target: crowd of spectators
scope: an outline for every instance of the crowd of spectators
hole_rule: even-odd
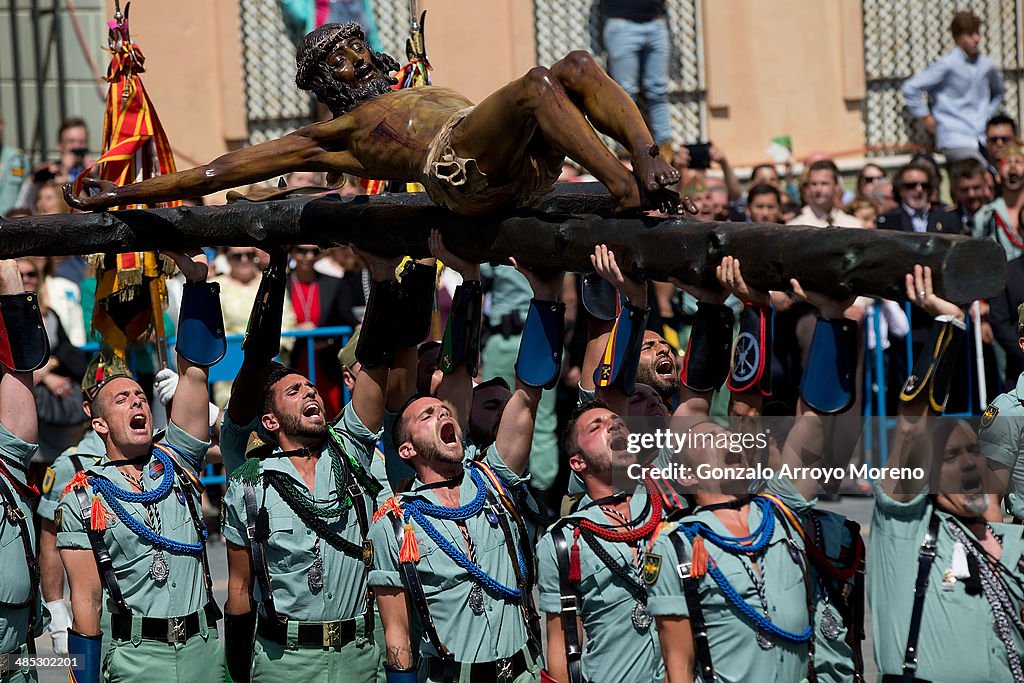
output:
[[[646,73],[662,58],[657,49],[665,19],[650,16],[658,2],[630,15],[624,2],[606,25],[605,40],[644,54],[642,60],[626,51],[609,55],[609,71],[644,105],[661,152],[683,174],[678,190],[692,201],[698,220],[852,229],[884,229],[923,233],[963,234],[994,239],[1005,248],[1011,276],[1004,295],[978,305],[989,398],[1015,382],[1024,362],[1016,330],[1016,305],[1024,296],[1024,238],[1020,234],[1024,195],[1024,156],[1019,148],[1017,122],[999,110],[1003,87],[993,81],[977,45],[978,22],[958,14],[952,27],[956,44],[951,53],[903,87],[909,110],[921,114],[917,101],[926,91],[934,104],[920,117],[928,129],[936,128],[936,147],[946,151],[943,167],[927,152],[916,153],[899,168],[870,160],[845,180],[834,159],[818,151],[801,160],[757,164],[746,174],[733,167],[724,149],[712,143],[677,145],[672,142],[660,93],[664,86],[658,71],[637,82],[636,68]],[[22,276],[40,291],[55,351],[53,364],[37,374],[39,401],[57,406],[76,380],[78,357],[71,351],[99,338],[89,330],[95,287],[84,257],[22,259]],[[358,256],[345,246],[323,251],[314,245],[294,245],[289,252],[292,266],[283,330],[358,325],[365,307],[366,279]],[[63,121],[56,142],[57,158],[27,169],[24,158],[0,147],[0,208],[7,217],[68,213],[60,188],[90,166],[89,133],[82,118]],[[775,311],[775,398],[783,415],[793,410],[813,324],[813,311],[789,292],[773,292]],[[863,317],[878,316],[879,328],[864,325],[866,349],[883,348],[889,403],[907,371],[907,335],[916,354],[929,325],[918,313],[909,320],[901,304],[861,296],[854,304]],[[215,281],[220,282],[227,334],[243,334],[267,253],[251,246],[208,251]],[[968,149],[965,121],[948,122],[950,95],[946,80],[971,58],[982,66],[988,90],[980,105],[988,115],[976,136],[977,149]],[[513,345],[522,323],[514,317],[525,304],[509,294],[523,288],[522,276],[504,265],[487,270],[489,335]],[[683,353],[695,305],[692,297],[666,284],[651,285],[657,304],[651,324]],[[569,349],[562,401],[547,404],[538,420],[538,432],[556,429],[543,413],[567,415],[581,370],[582,348],[573,338],[584,339],[586,315],[571,305],[566,343]],[[317,338],[314,349],[317,382],[330,412],[342,406],[345,368],[337,359],[341,338]],[[72,410],[53,418],[68,424],[47,433],[57,442],[41,449],[41,459],[51,458],[76,439],[85,419]],[[986,402],[969,396],[979,378],[969,387],[965,376],[977,350],[965,354],[960,370],[964,374],[949,408],[978,411]],[[440,269],[437,298],[441,324],[459,278],[450,270]],[[308,371],[307,345],[286,337],[282,349],[295,367]],[[283,180],[290,187],[324,187],[324,179],[315,173],[294,173]],[[568,182],[591,179],[568,159],[559,180]],[[481,380],[509,376],[511,370],[492,358],[492,368],[482,368]],[[214,385],[213,402],[225,404],[229,382]],[[349,177],[338,194],[362,193],[358,180]],[[580,285],[568,275],[566,290],[575,293]],[[554,474],[537,478],[545,487]],[[174,308],[176,285],[172,280],[171,304]],[[555,451],[535,443],[538,452]]]

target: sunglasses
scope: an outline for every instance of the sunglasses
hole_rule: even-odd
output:
[[[236,261],[247,260],[255,260],[257,256],[255,252],[237,252],[228,254],[228,259]]]
[[[990,136],[986,139],[991,143],[1007,143],[1014,139],[1010,136]]]
[[[861,181],[865,184],[872,184],[877,181],[881,181],[887,177],[883,175],[877,176],[864,176]]]
[[[931,182],[905,182],[901,184],[902,189],[909,190],[920,188],[924,190],[931,190]]]
[[[298,256],[319,255],[320,249],[316,247],[310,248],[297,247],[292,250]]]
[[[22,278],[38,278],[39,274],[37,270],[22,272],[21,275]]]

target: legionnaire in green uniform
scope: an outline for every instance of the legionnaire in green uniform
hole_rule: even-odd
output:
[[[37,448],[38,424],[32,392],[32,371],[44,365],[50,353],[35,294],[24,292],[15,261],[1,261],[0,266],[0,326],[5,330],[0,342],[0,507],[0,564],[3,568],[3,577],[0,581],[0,650],[5,666],[0,672],[0,681],[34,681],[37,677],[34,668],[12,666],[10,656],[34,654],[34,639],[46,624],[39,593],[39,568],[34,547],[35,542],[30,502],[39,492],[27,482],[27,467]]]
[[[1017,523],[1024,524],[1024,373],[1021,373],[1013,390],[997,396],[984,412],[980,424],[979,435],[982,451],[998,482],[1000,494],[1006,495],[1007,506]],[[1024,349],[1024,303],[1018,306],[1018,327],[1019,342]]]
[[[388,645],[385,666],[389,683],[422,680],[441,682],[497,681],[522,683],[539,680],[539,626],[532,604],[533,577],[532,542],[511,492],[520,491],[529,456],[534,416],[542,387],[552,386],[559,376],[564,306],[556,302],[563,281],[561,272],[549,278],[526,272],[535,296],[525,322],[514,393],[503,411],[496,438],[479,461],[468,460],[461,438],[460,419],[470,402],[470,379],[479,355],[479,284],[453,256],[437,254],[464,274],[466,291],[455,297],[475,300],[459,308],[463,313],[450,316],[439,365],[446,373],[438,395],[454,397],[452,402],[433,397],[415,397],[397,417],[394,438],[399,455],[417,471],[412,488],[384,505],[370,532],[375,562],[369,580],[375,591]],[[418,645],[409,633],[415,622],[423,630],[424,638]]]
[[[540,541],[538,552],[539,567],[540,609],[547,613],[547,675],[560,682],[609,681],[661,683],[665,672],[656,630],[647,609],[648,585],[644,578],[645,549],[663,518],[663,499],[653,481],[639,483],[627,475],[627,467],[636,463],[638,457],[625,449],[627,428],[612,406],[629,414],[653,416],[645,403],[640,413],[628,404],[642,386],[651,391],[655,415],[667,417],[669,411],[656,392],[636,383],[642,350],[646,345],[645,326],[648,314],[646,284],[622,276],[611,253],[601,244],[595,250],[595,268],[629,299],[606,343],[594,373],[603,400],[611,402],[591,401],[578,408],[567,424],[563,442],[569,465],[586,490],[573,512],[559,520]],[[586,651],[582,652],[580,626],[586,633]]]
[[[816,509],[818,482],[812,478],[775,476],[754,489],[778,503],[775,511],[785,516],[791,528],[801,536],[814,596],[815,640],[813,650],[813,669],[819,683],[863,681],[862,653],[864,594],[864,544],[857,524],[834,512]],[[802,414],[790,425],[767,424],[758,431],[774,433],[779,461],[767,463],[771,466],[803,467],[807,448],[828,458],[828,466],[847,466],[851,450],[832,440],[827,445],[805,438],[808,423],[817,423],[817,415],[830,414],[834,422],[845,418],[834,415],[848,409],[854,397],[847,381],[857,363],[857,325],[843,317],[846,302],[835,302],[794,289],[820,306],[821,319],[816,324],[801,394]],[[721,283],[745,305],[741,322],[741,331],[727,384],[733,392],[732,403],[758,409],[765,393],[750,371],[770,362],[772,337],[770,314],[760,324],[758,310],[769,310],[769,293],[747,287],[738,261],[728,257],[722,260]],[[762,367],[763,376],[771,376],[771,367]],[[793,442],[786,443],[789,434],[795,434]],[[743,342],[757,337],[761,339],[755,343]]]
[[[907,283],[908,297],[935,318],[930,338],[902,390],[898,433],[905,435],[904,444],[892,450],[888,467],[922,467],[930,476],[925,479],[887,480],[877,483],[867,562],[868,594],[871,609],[876,661],[883,681],[955,681],[969,683],[987,681],[1024,681],[1022,665],[1024,586],[1024,527],[985,520],[990,508],[984,474],[986,469],[976,435],[966,422],[949,418],[921,421],[921,415],[941,414],[949,392],[950,378],[964,334],[963,310],[933,294],[930,270],[916,266]]]
[[[229,401],[222,441],[226,460],[238,460],[239,435],[261,428],[267,437],[254,436],[244,463],[233,470],[225,500],[224,535],[228,542],[229,581],[225,620],[227,660],[233,681],[277,681],[293,678],[312,681],[383,681],[382,653],[374,639],[374,613],[366,578],[373,550],[365,541],[380,485],[368,472],[381,431],[389,365],[365,354],[350,400],[333,426],[329,424],[317,389],[296,371],[270,362],[279,344],[280,328],[256,323],[281,318],[273,312],[283,304],[285,276],[277,258],[263,276],[244,347],[245,359]],[[399,316],[401,286],[395,281],[395,262],[365,256],[375,277],[358,346],[375,343],[381,332],[390,332],[387,319]],[[250,387],[262,379],[264,389],[253,392]]]
[[[200,251],[192,256],[169,252],[186,277],[179,318],[176,365],[180,376],[166,434],[162,442],[153,445],[152,416],[142,388],[131,377],[106,373],[89,392],[92,426],[105,444],[104,458],[73,477],[59,506],[60,523],[56,540],[70,583],[73,620],[68,650],[82,655],[71,673],[75,680],[92,683],[99,679],[125,681],[223,681],[223,655],[215,626],[221,615],[214,602],[205,547],[207,532],[200,513],[201,486],[198,479],[209,443],[207,368],[221,358],[226,350],[217,284],[206,282],[208,267]],[[111,647],[101,654],[100,612],[105,608],[111,612]]]

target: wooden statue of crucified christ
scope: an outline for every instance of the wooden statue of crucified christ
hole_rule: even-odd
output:
[[[95,179],[84,179],[85,188],[99,188],[92,196],[76,196],[68,185],[64,190],[68,203],[77,209],[92,210],[137,203],[153,203],[194,197],[271,178],[292,171],[327,171],[329,181],[345,173],[370,178],[422,183],[433,202],[465,216],[536,205],[551,190],[566,155],[590,171],[614,196],[618,214],[649,208],[674,208],[675,195],[664,188],[678,182],[680,174],[662,159],[635,103],[584,50],[572,52],[549,68],[536,67],[475,105],[452,88],[433,86],[391,91],[394,80],[389,74],[400,66],[391,56],[368,48],[363,30],[356,23],[323,25],[305,36],[297,52],[297,86],[310,91],[335,114],[332,120],[307,126],[282,137],[225,154],[206,165],[121,187]],[[594,128],[623,144],[631,155],[632,173],[604,146]]]

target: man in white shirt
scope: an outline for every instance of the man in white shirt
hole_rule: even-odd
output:
[[[819,160],[810,165],[807,177],[801,188],[803,196],[807,203],[799,214],[786,225],[799,226],[860,228],[861,224],[857,218],[838,209],[835,205],[836,188],[840,185],[839,170],[831,160]]]

